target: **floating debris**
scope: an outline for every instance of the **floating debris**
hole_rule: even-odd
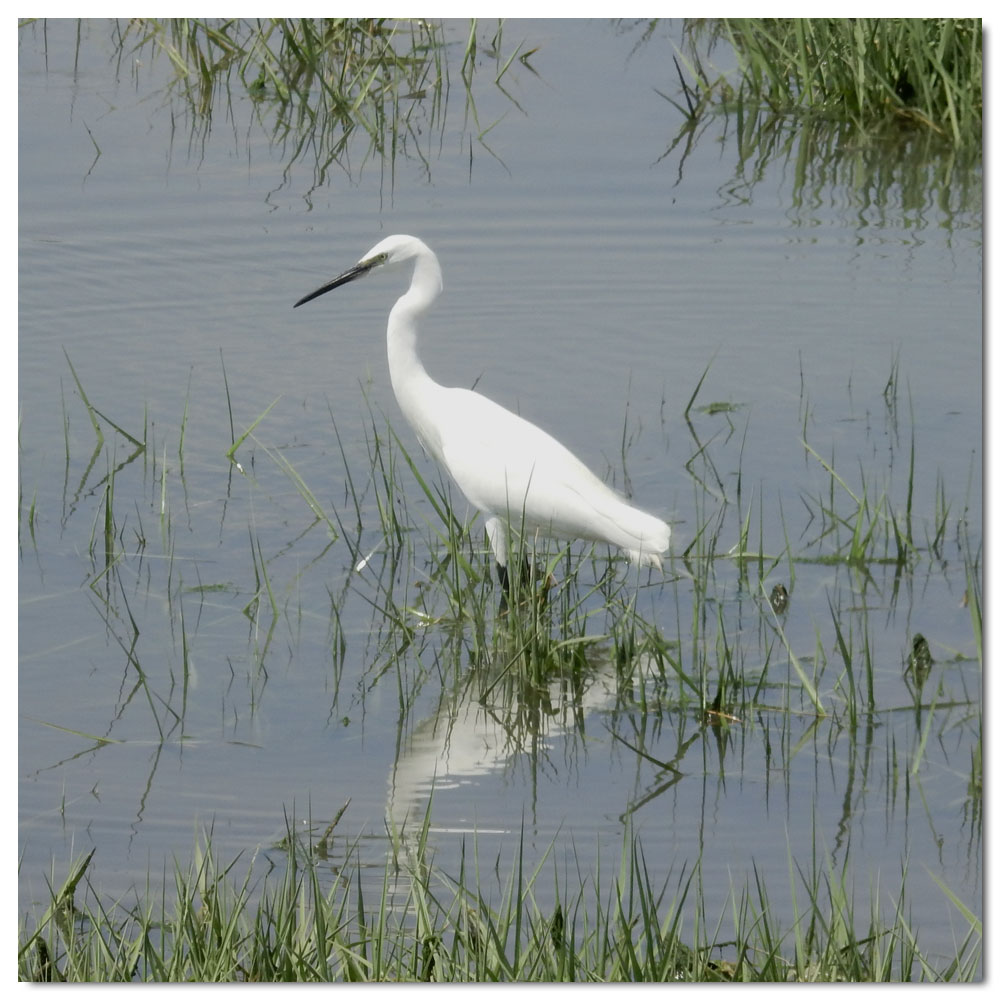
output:
[[[789,597],[787,590],[784,585],[779,583],[775,585],[771,592],[769,599],[771,607],[776,614],[783,614],[786,610],[788,605]]]

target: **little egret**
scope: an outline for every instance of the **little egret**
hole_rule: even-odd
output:
[[[448,471],[469,503],[484,513],[487,534],[498,565],[498,574],[505,593],[508,589],[508,531],[524,536],[534,533],[566,540],[583,539],[617,546],[637,565],[662,568],[661,557],[668,549],[671,529],[663,520],[635,508],[590,471],[578,458],[545,431],[473,390],[441,386],[428,375],[417,352],[418,321],[443,290],[442,274],[437,257],[420,239],[394,234],[375,245],[357,264],[296,302],[295,308],[374,270],[391,270],[410,264],[413,269],[409,289],[398,299],[388,315],[387,350],[392,388],[403,414],[425,450]]]

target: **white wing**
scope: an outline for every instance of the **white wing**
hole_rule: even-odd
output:
[[[659,566],[659,557],[669,546],[670,528],[662,521],[635,508],[592,473],[580,460],[544,430],[471,390],[441,387],[432,404],[437,441],[426,440],[427,446],[444,465],[470,503],[481,510],[548,535],[567,539],[580,538],[611,543],[625,550],[634,561]]]

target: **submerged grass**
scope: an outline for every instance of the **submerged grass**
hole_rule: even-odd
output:
[[[174,87],[190,117],[192,140],[206,141],[211,132],[213,112],[244,96],[255,103],[258,122],[289,152],[286,175],[298,161],[312,162],[316,188],[326,184],[334,166],[350,174],[373,160],[380,164],[391,188],[399,160],[414,160],[429,176],[435,138],[444,136],[453,63],[460,63],[465,123],[472,123],[468,139],[470,160],[474,144],[493,155],[484,138],[496,122],[481,123],[477,114],[474,83],[483,73],[504,94],[501,80],[515,57],[526,65],[531,54],[522,44],[504,53],[501,24],[490,35],[472,18],[464,50],[453,56],[442,21],[422,19],[349,18],[203,19],[145,19],[134,19],[119,25],[115,36],[122,56],[138,67],[141,58],[167,57],[175,73]]]
[[[412,163],[427,176],[444,140],[453,73],[461,82],[463,113],[462,145],[471,169],[474,152],[482,149],[495,158],[486,137],[499,121],[480,121],[475,92],[492,86],[514,103],[503,81],[514,61],[529,69],[532,52],[523,42],[511,48],[504,40],[502,21],[489,28],[471,18],[465,43],[450,41],[445,22],[429,19],[349,18],[134,18],[112,21],[111,40],[116,52],[112,65],[119,75],[130,73],[137,86],[153,64],[166,60],[173,74],[163,99],[169,106],[172,132],[185,123],[189,154],[197,155],[214,136],[228,133],[214,121],[220,113],[228,116],[235,103],[250,100],[254,106],[253,125],[284,151],[283,185],[298,164],[312,170],[314,190],[328,185],[337,171],[356,178],[367,165],[375,163],[390,193],[400,164]],[[87,22],[79,21],[76,45],[84,44]],[[39,19],[20,19],[21,31],[33,30]]]

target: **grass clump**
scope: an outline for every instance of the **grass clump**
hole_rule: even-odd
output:
[[[188,126],[188,154],[203,151],[214,136],[228,133],[217,128],[220,114],[230,124],[235,104],[252,102],[251,128],[260,129],[284,154],[283,185],[297,163],[313,170],[313,189],[326,186],[335,171],[354,178],[371,162],[378,164],[392,187],[398,166],[411,161],[427,178],[444,142],[453,77],[461,82],[462,142],[470,159],[475,148],[495,156],[485,138],[499,120],[479,120],[475,93],[494,88],[511,100],[502,82],[515,60],[529,69],[534,50],[504,42],[502,21],[487,28],[472,18],[464,41],[452,42],[446,21],[422,19],[356,18],[135,18],[112,21],[111,40],[117,51],[113,63],[119,73],[127,66],[137,86],[143,73],[157,74],[164,60],[170,72],[162,97],[169,111],[172,130],[179,122]],[[45,19],[20,19],[21,31],[32,30]],[[86,21],[78,21],[77,50],[84,44]]]
[[[690,22],[686,27],[690,69],[695,75],[697,94],[685,86],[687,113],[694,118],[711,104],[738,110],[761,105],[786,115],[819,116],[850,123],[866,132],[899,125],[929,130],[956,146],[981,144],[983,95],[982,23],[980,19],[828,18],[758,18]],[[709,51],[722,40],[730,45],[740,65],[736,83],[707,69],[698,53],[698,44],[707,39]]]
[[[562,872],[552,844],[534,870],[525,868],[522,842],[505,885],[495,885],[488,866],[481,871],[477,849],[462,857],[456,878],[434,868],[425,858],[427,822],[404,862],[387,860],[378,892],[365,891],[377,877],[350,858],[330,884],[322,872],[323,851],[289,834],[286,864],[257,878],[255,863],[239,873],[236,861],[223,867],[209,845],[157,893],[148,883],[143,897],[109,903],[98,898],[86,876],[92,855],[79,862],[60,889],[51,888],[51,905],[34,927],[19,927],[18,973],[20,981],[271,982],[310,981],[577,982],[834,981],[964,981],[977,977],[982,933],[980,922],[940,886],[969,925],[953,956],[939,965],[921,952],[905,918],[902,900],[883,917],[875,900],[870,915],[855,915],[845,868],[797,873],[805,894],[790,928],[778,927],[763,879],[732,890],[719,915],[711,920],[700,890],[700,864],[668,875],[664,885],[653,884],[639,840],[627,836],[616,873],[584,878],[573,855]],[[554,895],[547,882],[550,867],[555,880]]]
[[[119,35],[124,50],[130,44],[133,55],[151,49],[163,52],[170,60],[184,94],[198,112],[209,116],[215,106],[217,90],[239,80],[247,95],[258,101],[277,102],[309,117],[357,115],[365,105],[372,112],[384,99],[406,94],[413,99],[423,96],[423,88],[437,79],[427,75],[435,70],[434,52],[442,45],[440,27],[425,21],[391,22],[384,19],[200,19],[136,19],[129,21]]]
[[[373,160],[383,165],[391,180],[398,160],[415,160],[428,175],[436,141],[443,142],[453,66],[461,58],[457,74],[461,79],[466,126],[471,126],[470,139],[488,151],[484,138],[496,122],[478,123],[473,81],[482,74],[496,87],[516,56],[524,65],[531,54],[519,46],[505,52],[501,23],[490,35],[472,18],[464,47],[454,53],[443,22],[424,19],[351,18],[281,18],[269,19],[141,18],[117,26],[114,41],[133,65],[166,57],[174,73],[170,89],[190,121],[193,147],[208,140],[214,115],[228,111],[236,100],[249,99],[254,103],[256,122],[289,153],[287,171],[298,161],[313,162],[316,187],[324,186],[334,166],[351,174]]]

